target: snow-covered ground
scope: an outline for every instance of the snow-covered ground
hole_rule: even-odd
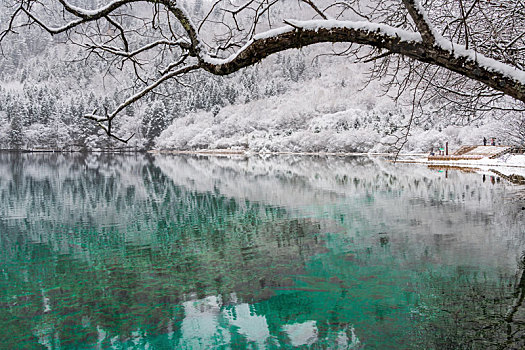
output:
[[[496,168],[501,173],[508,176],[513,175],[517,175],[525,177],[525,155],[516,155],[508,154],[501,157],[493,159],[486,157],[481,159],[461,160],[452,160],[442,161],[428,160],[428,156],[407,156],[399,160],[401,162],[416,163],[420,163],[434,165],[436,165],[466,167],[473,167],[478,168],[481,170],[488,170]]]

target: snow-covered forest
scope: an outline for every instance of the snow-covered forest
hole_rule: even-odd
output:
[[[137,72],[125,64],[118,70],[93,49],[86,59],[86,42],[66,43],[66,36],[51,36],[36,26],[18,29],[2,41],[0,61],[0,147],[11,149],[41,149],[90,150],[123,147],[139,150],[156,149],[192,150],[205,149],[225,149],[279,152],[385,152],[401,144],[398,139],[409,134],[404,150],[425,152],[448,141],[452,148],[464,144],[480,143],[483,137],[497,137],[499,143],[522,143],[525,117],[516,105],[494,108],[490,105],[478,105],[476,113],[451,102],[449,95],[419,94],[420,88],[412,82],[408,83],[409,88],[385,90],[385,85],[393,83],[386,78],[369,80],[374,63],[356,63],[346,55],[336,54],[345,50],[346,45],[326,44],[284,51],[271,56],[261,62],[226,76],[217,76],[201,70],[190,73],[180,80],[167,81],[136,102],[126,107],[113,124],[123,138],[134,135],[126,145],[111,138],[94,122],[83,117],[93,111],[112,111],[126,100],[137,83]],[[221,11],[210,11],[214,3],[198,0],[182,4],[194,19],[220,20]],[[310,13],[312,9],[301,2],[285,1],[273,7],[278,14],[293,10],[297,16]],[[11,2],[5,0],[0,15],[2,28],[8,23],[12,14]],[[78,5],[88,8],[96,8],[104,2],[85,1]],[[152,12],[150,7],[136,5],[132,10],[141,14]],[[409,73],[409,67],[402,66],[398,75],[400,80]],[[145,45],[147,36],[137,32],[138,40]],[[160,57],[157,71],[163,64]],[[515,38],[518,43],[524,38]]]

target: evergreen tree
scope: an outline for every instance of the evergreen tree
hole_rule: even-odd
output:
[[[146,147],[150,148],[154,145],[154,140],[166,127],[166,117],[167,113],[165,105],[162,100],[155,100],[152,105],[147,107],[143,117],[142,124],[142,133],[146,139]]]
[[[23,127],[21,117],[17,110],[11,116],[10,126],[8,138],[9,146],[14,149],[21,149],[23,145]]]

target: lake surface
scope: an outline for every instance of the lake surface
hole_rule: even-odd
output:
[[[521,306],[525,295],[522,256],[525,246],[524,204],[521,188],[494,177],[408,165],[401,165],[366,157],[235,157],[68,155],[0,155],[0,343],[7,348],[89,349],[94,348],[179,349],[232,348],[448,349],[521,348],[524,344],[525,307]]]

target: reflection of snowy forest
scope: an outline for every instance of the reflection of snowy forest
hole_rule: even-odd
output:
[[[402,99],[397,104],[385,97],[378,98],[381,89],[377,81],[363,89],[365,65],[353,65],[343,57],[318,57],[328,46],[322,46],[284,52],[269,58],[260,64],[224,78],[201,72],[192,74],[190,85],[186,86],[173,82],[164,85],[138,103],[126,109],[116,126],[122,135],[136,134],[128,145],[136,149],[162,148],[187,150],[224,148],[259,151],[384,151],[389,149],[390,135],[397,133],[408,121],[413,109]],[[133,75],[126,70],[108,73],[104,64],[91,59],[82,64],[73,61],[79,57],[80,49],[58,45],[60,41],[36,30],[23,31],[3,48],[4,56],[0,56],[0,148],[92,149],[123,146],[107,138],[95,124],[80,117],[96,108],[111,110],[129,94],[119,89],[131,81]],[[506,124],[505,120],[494,120],[494,115],[475,121],[452,109],[443,109],[439,101],[427,102],[417,108],[414,127],[406,149],[426,151],[432,147],[441,146],[445,139],[454,147],[463,143],[479,143],[483,136],[498,136],[501,142],[514,142],[500,126]],[[202,3],[197,1],[189,7],[194,15],[202,12]],[[0,21],[5,23],[7,14],[0,13]]]
[[[215,215],[216,210],[233,210],[244,213],[261,210],[261,206],[284,209],[289,213],[300,216],[316,214],[340,218],[340,210],[350,215],[347,223],[368,231],[372,225],[378,230],[389,230],[392,242],[407,233],[396,227],[411,224],[411,238],[418,241],[431,240],[430,232],[460,232],[453,246],[442,252],[451,259],[474,247],[491,250],[492,254],[481,254],[481,259],[497,259],[501,264],[503,255],[511,267],[515,262],[513,257],[525,243],[521,241],[521,221],[507,218],[524,216],[519,205],[513,202],[506,203],[505,197],[512,195],[504,183],[482,182],[482,175],[451,172],[446,180],[445,174],[425,167],[410,166],[410,174],[401,166],[377,159],[362,157],[303,157],[283,156],[267,159],[256,157],[187,157],[157,156],[153,159],[139,155],[126,157],[79,156],[12,156],[5,153],[0,159],[0,196],[4,201],[0,207],[0,216],[24,225],[29,223],[19,219],[32,218],[40,224],[48,219],[50,224],[58,218],[65,218],[69,225],[98,225],[102,228],[119,222],[132,224],[136,220],[147,222],[146,217],[165,215],[165,211],[155,205],[155,214],[136,203],[147,206],[162,202],[168,211],[175,210],[180,204],[188,207],[201,206],[205,212]],[[73,253],[71,249],[95,242],[75,241],[76,237],[66,232],[54,232],[66,236],[47,237],[48,230],[34,230],[37,235],[31,239],[53,242],[66,240],[75,243],[69,246],[52,245],[55,249]],[[123,232],[125,241],[139,241],[143,244],[156,243],[161,237],[149,236],[158,234],[154,227],[130,227]],[[493,220],[506,229],[498,232],[506,237],[506,243],[488,226],[484,228],[472,224],[477,221],[489,223]],[[323,222],[325,231],[339,230],[342,220],[337,223],[329,221]],[[60,205],[45,206],[49,196],[60,199]],[[197,223],[202,219],[197,212],[190,217]],[[238,203],[229,209],[229,199]],[[436,215],[443,216],[444,221],[434,220]],[[399,249],[404,249],[405,242],[399,241]],[[210,197],[222,197],[218,203]],[[182,221],[190,219],[186,216],[178,218]],[[39,195],[29,195],[38,189]],[[187,189],[181,194],[178,187]],[[400,199],[407,205],[399,206]],[[91,235],[96,240],[105,238]],[[276,216],[284,214],[277,209]],[[426,198],[426,202],[413,198]]]
[[[136,155],[124,157],[88,155],[25,155],[5,154],[0,157],[0,229],[4,233],[0,238],[5,278],[0,279],[3,307],[0,316],[14,320],[8,329],[24,332],[24,341],[49,345],[87,343],[108,346],[112,341],[145,345],[158,335],[171,347],[195,346],[199,341],[226,345],[235,334],[241,334],[248,342],[299,345],[348,344],[375,344],[369,329],[358,322],[375,322],[381,317],[380,329],[389,328],[389,317],[400,317],[398,312],[409,312],[402,339],[397,328],[385,340],[391,344],[414,339],[420,348],[434,348],[436,344],[477,341],[479,333],[464,315],[474,313],[486,328],[486,343],[504,336],[507,324],[501,321],[512,291],[517,257],[523,246],[521,206],[504,200],[510,189],[503,183],[482,182],[480,174],[442,173],[423,167],[411,167],[412,172],[377,159],[359,158],[282,157],[268,158],[159,156],[152,158]],[[370,314],[359,312],[371,306],[364,302],[370,293],[385,293],[384,298],[366,303],[375,303]],[[439,318],[440,307],[455,311],[459,319]],[[1,329],[0,340],[16,342]],[[310,297],[308,291],[320,292],[323,297]],[[427,337],[411,331],[419,326]],[[470,295],[461,295],[461,288],[468,288]],[[342,282],[348,285],[346,294],[342,292]],[[317,278],[307,277],[313,268]]]

